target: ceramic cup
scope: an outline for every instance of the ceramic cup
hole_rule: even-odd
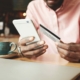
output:
[[[0,55],[7,55],[12,53],[16,50],[17,46],[16,43],[12,42],[0,42]]]

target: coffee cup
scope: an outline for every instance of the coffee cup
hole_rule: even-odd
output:
[[[16,50],[17,46],[17,44],[13,42],[0,42],[0,55],[7,55],[12,53]]]

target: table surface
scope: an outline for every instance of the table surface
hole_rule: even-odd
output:
[[[6,59],[8,60],[4,59],[0,59],[0,80],[77,80],[75,79],[78,75],[80,76],[79,72],[80,74],[80,68],[71,67],[67,66],[56,65],[50,64],[46,64],[33,62],[29,62],[14,60]],[[79,80],[80,80],[80,79],[76,79]]]
[[[31,62],[34,62],[45,63],[58,65],[71,66],[75,67],[79,67],[80,69],[80,63],[73,63],[69,62],[62,58],[61,58],[59,54],[52,54],[54,55],[50,55],[49,57],[53,57],[53,60],[51,61],[40,61],[32,60],[27,58],[21,57],[16,57],[12,59],[25,61]],[[8,41],[15,42],[17,44],[19,37],[18,35],[14,35],[6,38],[1,36],[0,39],[0,41]],[[17,52],[17,51],[16,50],[16,52]]]

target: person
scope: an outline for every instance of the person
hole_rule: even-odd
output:
[[[45,61],[43,60],[50,61],[54,58],[53,57],[48,55],[55,54],[60,54],[61,57],[71,62],[79,62],[80,60],[80,0],[34,0],[32,1],[28,4],[28,6],[26,12],[26,18],[30,18],[32,20],[41,39],[41,41],[26,46],[26,43],[33,41],[35,38],[34,36],[24,37],[26,38],[20,37],[19,42],[19,46],[21,50],[22,55],[28,58],[39,60]],[[61,41],[56,43],[56,45],[54,41],[53,41],[40,31],[40,25],[38,24],[41,24],[47,28],[60,37]],[[43,46],[42,47],[38,49],[33,49],[39,46]]]

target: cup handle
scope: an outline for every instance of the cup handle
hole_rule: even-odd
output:
[[[16,50],[17,46],[16,43],[12,42],[10,44],[11,47],[14,46],[13,50],[10,50],[9,53],[11,53]]]

